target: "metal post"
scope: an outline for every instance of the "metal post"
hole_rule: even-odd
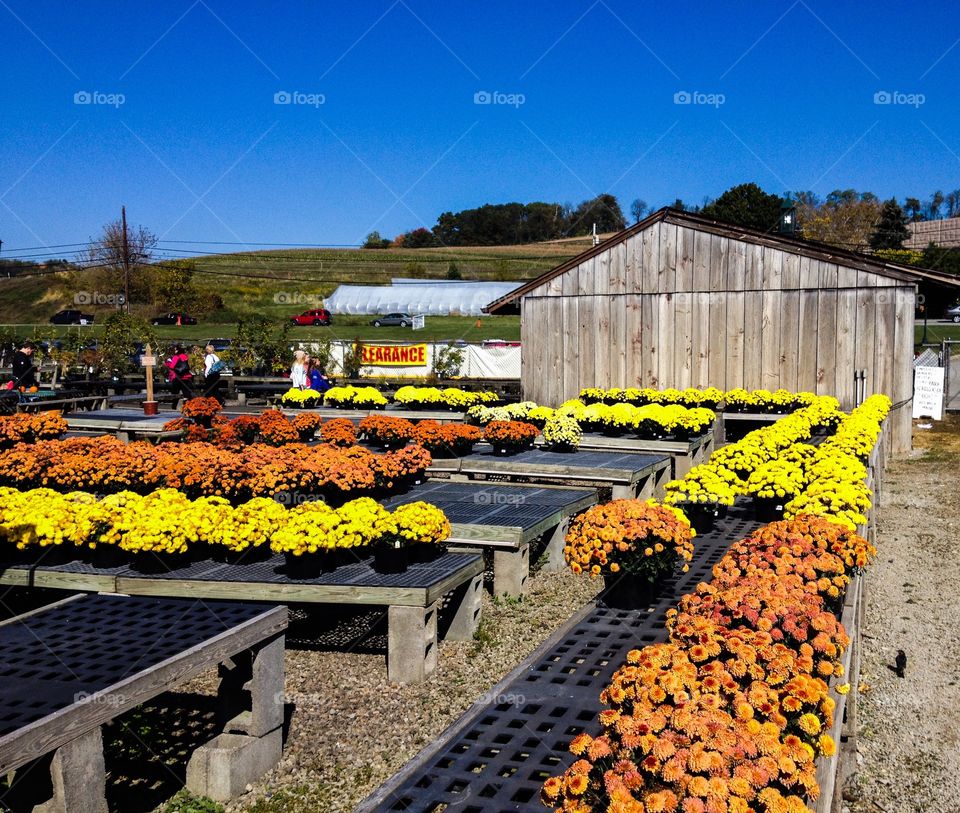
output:
[[[123,255],[122,260],[124,271],[124,311],[129,313],[129,299],[130,295],[129,288],[129,273],[130,269],[126,214],[125,213],[125,206],[122,206],[122,241]]]

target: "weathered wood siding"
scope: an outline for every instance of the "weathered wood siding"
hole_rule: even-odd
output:
[[[715,387],[778,388],[835,395],[846,410],[855,406],[855,373],[866,371],[866,393],[885,392],[896,404],[911,398],[915,286],[910,282],[660,220],[531,292],[522,300],[523,384],[524,398],[555,405],[587,386]],[[910,410],[909,403],[890,418],[890,435],[894,452],[910,448]]]

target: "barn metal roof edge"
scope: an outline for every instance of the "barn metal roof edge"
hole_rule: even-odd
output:
[[[819,242],[761,232],[741,226],[711,219],[698,214],[668,207],[664,207],[629,227],[617,233],[522,285],[483,308],[484,313],[493,313],[514,303],[543,284],[637,234],[658,222],[667,222],[753,243],[777,248],[814,259],[822,260],[912,283],[925,280],[948,286],[960,288],[960,279],[940,272],[876,259],[871,256]]]

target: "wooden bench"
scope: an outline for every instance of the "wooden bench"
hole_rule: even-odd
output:
[[[420,682],[436,669],[438,628],[453,640],[471,640],[479,621],[483,565],[482,557],[472,553],[447,553],[432,562],[412,563],[404,573],[385,575],[377,572],[369,555],[317,576],[294,578],[286,571],[283,556],[273,556],[263,561],[216,562],[210,559],[183,565],[162,556],[148,556],[149,571],[137,564],[102,567],[80,560],[59,564],[44,564],[48,553],[42,552],[34,562],[0,565],[0,584],[144,596],[187,597],[197,600],[266,601],[281,603],[318,603],[387,606],[388,619],[387,677],[394,682]],[[444,617],[440,619],[442,603],[446,603]]]
[[[47,813],[106,813],[105,772],[101,725],[216,665],[220,669],[219,697],[224,732],[195,751],[187,766],[187,785],[193,792],[224,801],[238,795],[279,761],[282,747],[285,608],[259,604],[219,603],[214,607],[195,600],[93,595],[76,595],[0,624],[0,647],[4,654],[4,669],[0,677],[0,772],[6,775],[51,752],[52,798],[33,809]]]

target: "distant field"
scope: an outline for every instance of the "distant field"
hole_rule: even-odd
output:
[[[590,246],[590,237],[521,246],[424,249],[420,250],[298,249],[214,255],[191,259],[197,286],[221,295],[225,307],[205,321],[225,325],[235,323],[240,314],[257,313],[278,319],[300,312],[331,293],[339,284],[389,284],[391,278],[446,279],[453,270],[464,280],[523,280],[535,277]],[[74,307],[74,295],[92,288],[85,272],[71,272],[39,277],[0,279],[0,324],[44,324],[56,310]],[[111,309],[93,307],[92,312],[106,314]]]
[[[960,324],[956,324],[943,322],[929,322],[927,328],[927,343],[938,343],[942,340],[960,340]],[[919,345],[922,339],[923,333],[923,328],[922,319],[915,325],[915,343]]]
[[[351,341],[358,338],[367,342],[382,341],[451,341],[460,339],[470,342],[478,342],[487,339],[501,339],[515,341],[520,339],[520,316],[500,316],[482,317],[479,328],[475,317],[426,317],[424,329],[414,331],[408,328],[390,327],[376,328],[368,324],[371,317],[349,316],[334,316],[334,324],[328,327],[292,327],[288,336],[292,342],[301,341],[306,342],[325,339]],[[236,331],[236,324],[202,323],[198,325],[186,327],[164,326],[154,328],[160,340],[180,341],[189,344],[200,343],[211,338],[234,338]],[[91,339],[101,336],[103,328],[99,325],[78,327],[54,326],[48,324],[18,325],[17,334],[41,339],[78,333]]]

